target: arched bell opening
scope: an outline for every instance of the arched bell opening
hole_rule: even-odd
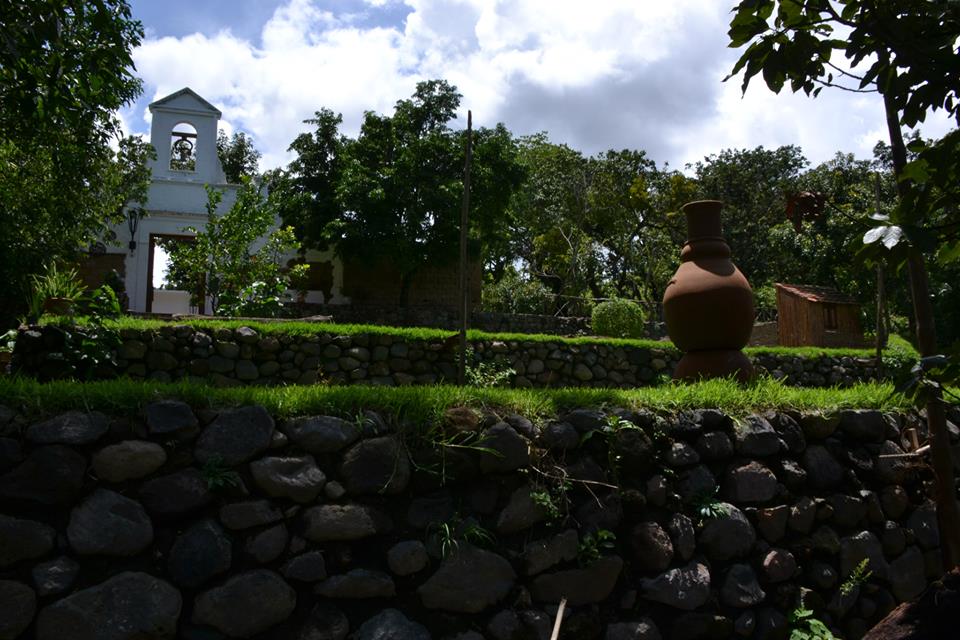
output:
[[[180,122],[174,126],[171,132],[170,149],[170,170],[191,172],[196,171],[198,138],[196,128],[188,122]]]

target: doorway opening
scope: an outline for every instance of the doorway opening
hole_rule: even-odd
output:
[[[180,242],[193,243],[194,236],[170,234],[150,234],[149,239],[148,275],[149,281],[146,294],[146,313],[204,315],[204,296],[200,296],[199,305],[194,305],[191,301],[192,292],[182,276],[171,272],[168,252],[164,246],[172,242]]]

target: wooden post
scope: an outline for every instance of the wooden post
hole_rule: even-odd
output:
[[[878,371],[882,371],[882,351],[887,343],[887,328],[885,325],[884,309],[886,305],[884,274],[883,263],[878,263],[876,267],[877,283],[877,297],[876,310],[875,333],[876,364]],[[881,180],[879,172],[875,174],[875,203],[877,216],[881,215]]]
[[[465,385],[467,340],[466,335],[469,309],[468,298],[468,262],[467,257],[468,219],[470,192],[470,174],[472,150],[472,112],[468,109],[468,116],[465,149],[464,186],[460,225],[460,257],[459,261],[460,273],[460,321],[459,344],[459,363],[457,379],[459,385]]]

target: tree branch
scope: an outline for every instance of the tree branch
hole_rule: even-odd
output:
[[[845,76],[861,81],[863,80],[863,77],[852,73],[843,69],[832,63],[828,61],[825,61],[825,64],[830,67],[837,71],[844,76]]]
[[[831,82],[814,78],[814,81],[825,86],[839,89],[844,91],[863,94],[872,93],[879,93],[878,89],[855,89]]]

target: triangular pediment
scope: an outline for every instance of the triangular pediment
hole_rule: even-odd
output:
[[[149,107],[152,112],[155,108],[172,109],[205,113],[215,115],[218,119],[222,115],[221,111],[188,87],[184,87],[183,89],[152,102]]]

